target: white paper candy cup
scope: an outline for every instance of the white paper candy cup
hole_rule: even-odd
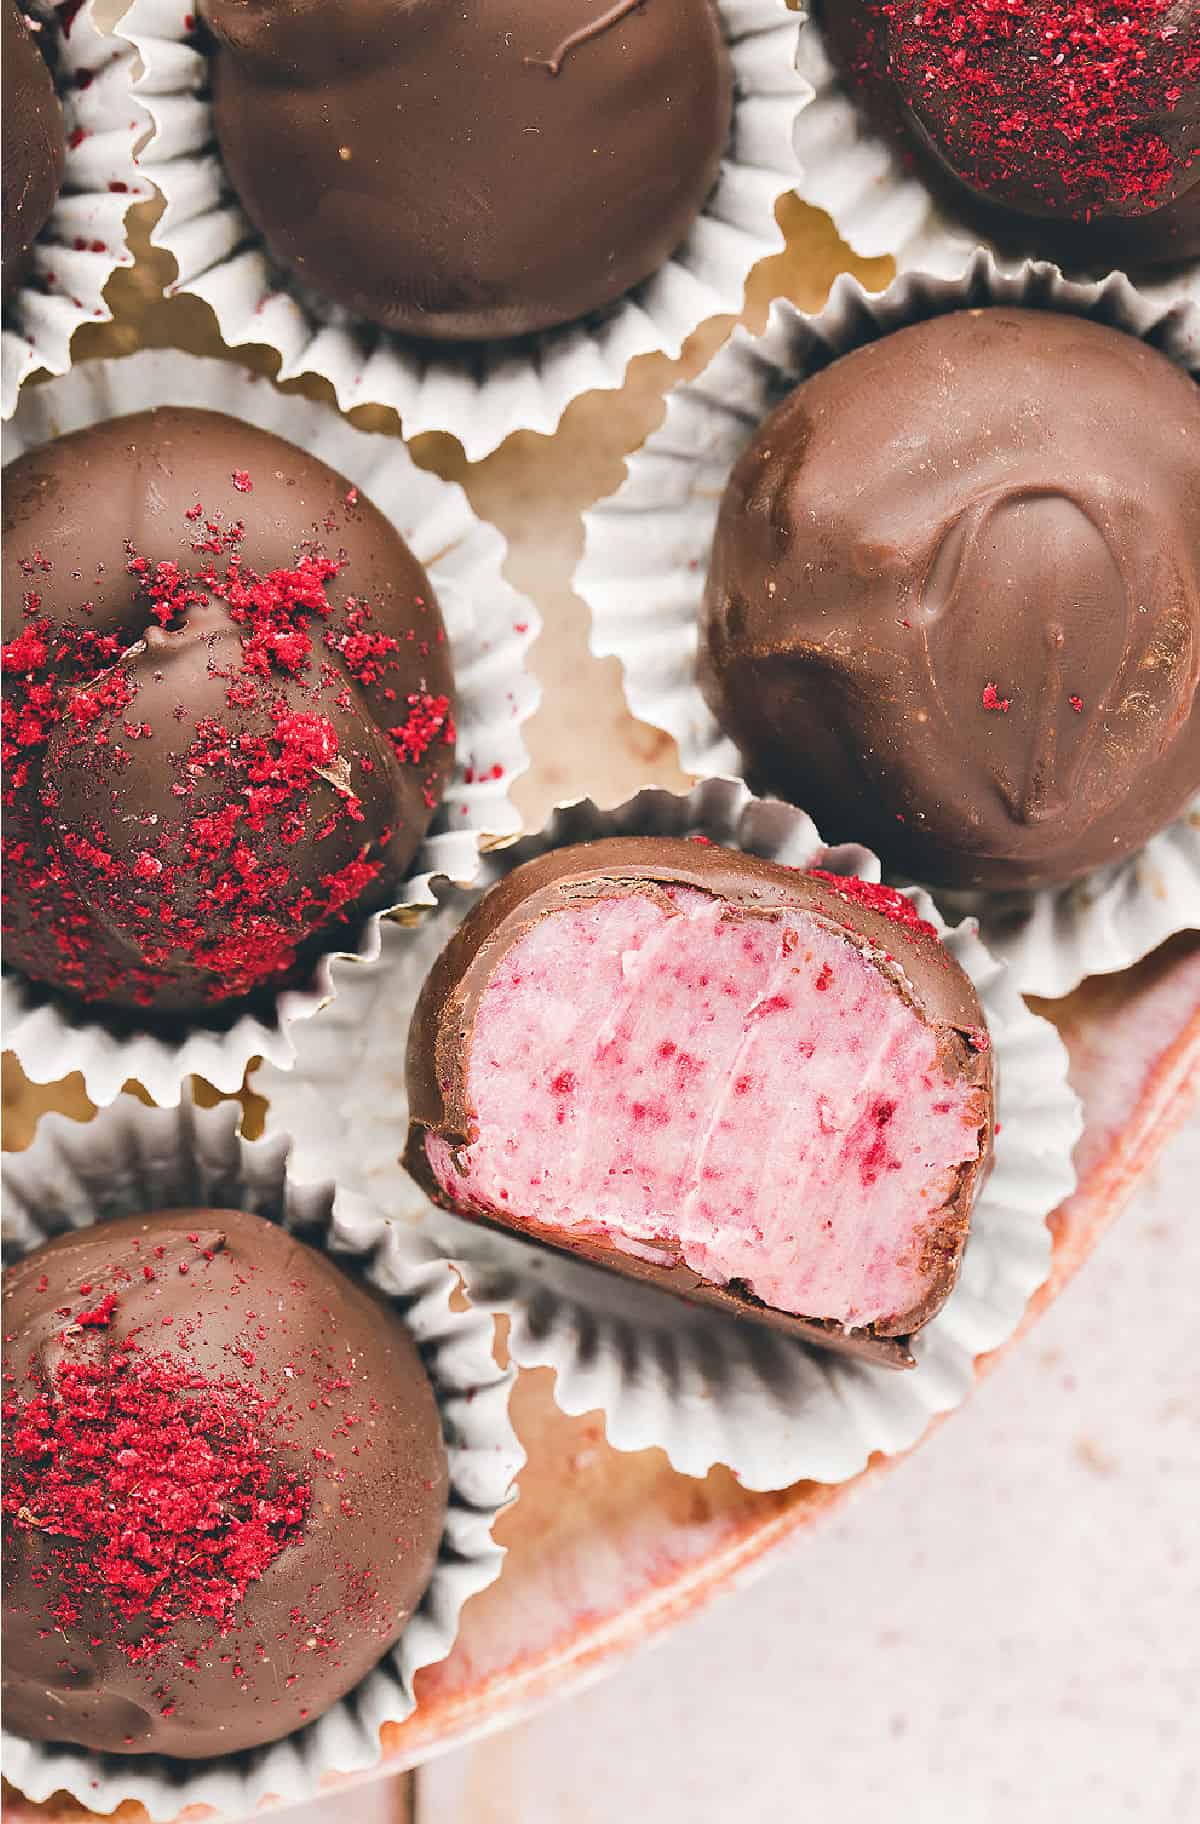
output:
[[[157,1819],[174,1819],[186,1805],[210,1805],[223,1815],[244,1816],[267,1794],[291,1804],[316,1796],[324,1775],[368,1769],[380,1760],[380,1727],[403,1721],[416,1707],[413,1683],[416,1670],[444,1659],[454,1644],[464,1603],[499,1577],[504,1552],[491,1535],[499,1511],[514,1498],[513,1482],[525,1458],[507,1415],[513,1371],[499,1369],[492,1354],[493,1320],[483,1312],[452,1308],[456,1273],[428,1242],[392,1225],[376,1207],[326,1178],[296,1180],[282,1139],[248,1143],[238,1135],[236,1105],[201,1111],[188,1100],[171,1110],[150,1110],[127,1096],[86,1125],[55,1115],[43,1118],[31,1149],[5,1158],[4,1254],[11,1260],[58,1233],[108,1219],[173,1207],[237,1208],[265,1216],[356,1267],[390,1299],[419,1345],[439,1406],[449,1455],[450,1495],[441,1549],[428,1589],[399,1642],[359,1686],[319,1719],[274,1745],[208,1761],[93,1754],[73,1746],[34,1743],[3,1732],[5,1776],[34,1802],[65,1790],[90,1811],[112,1812],[123,1800],[137,1800]]]
[[[241,210],[222,169],[207,93],[207,58],[195,46],[179,0],[136,0],[119,28],[136,45],[144,70],[134,89],[154,120],[154,136],[139,156],[142,173],[159,187],[167,204],[153,239],[178,262],[174,291],[196,295],[211,305],[227,345],[267,344],[281,355],[280,379],[314,373],[331,382],[343,411],[369,402],[396,408],[407,438],[428,431],[447,431],[460,441],[469,460],[481,460],[517,429],[552,433],[572,399],[591,391],[619,388],[632,358],[652,351],[678,356],[686,339],[705,319],[742,310],[745,281],[756,263],[784,246],[774,213],[780,197],[792,191],[798,174],[792,140],[794,121],[810,92],[795,70],[798,22],[783,0],[717,0],[736,71],[732,137],[717,187],[686,241],[666,266],[610,309],[584,321],[515,341],[458,349],[406,339],[356,319],[302,291],[278,269]]]
[[[556,847],[614,834],[696,835],[784,863],[879,879],[878,862],[860,846],[825,849],[809,817],[788,805],[753,798],[737,781],[710,778],[685,796],[649,788],[611,812],[586,800],[557,809],[544,831],[484,860],[479,889],[441,894],[439,911],[407,945],[386,931],[379,963],[342,984],[330,1018],[305,1029],[294,1072],[258,1071],[253,1087],[268,1098],[267,1131],[294,1134],[293,1171],[301,1179],[329,1171],[437,1239],[463,1271],[473,1303],[510,1316],[509,1348],[517,1364],[555,1368],[557,1401],[568,1413],[603,1410],[610,1443],[623,1450],[662,1447],[676,1468],[697,1477],[724,1463],[751,1489],[779,1488],[806,1477],[835,1484],[861,1471],[872,1452],[896,1453],[914,1444],[933,1417],[958,1405],[973,1386],[975,1357],[1008,1339],[1051,1263],[1047,1216],[1075,1185],[1071,1153],[1082,1126],[1080,1107],[1067,1082],[1066,1053],[1053,1027],[1028,1011],[1002,967],[981,944],[970,921],[947,932],[925,893],[911,894],[974,982],[986,1012],[997,1067],[998,1117],[994,1168],[977,1201],[960,1281],[944,1309],[914,1340],[917,1369],[901,1374],[841,1358],[571,1258],[481,1228],[433,1208],[397,1164],[406,1137],[405,1046],[408,1020],[427,969],[481,891],[524,860]]]
[[[397,898],[400,909],[432,906],[431,878],[435,873],[463,883],[475,877],[480,842],[512,836],[521,823],[507,793],[528,762],[520,729],[539,701],[539,687],[525,667],[527,650],[541,625],[535,609],[502,576],[507,544],[497,529],[476,519],[461,488],[416,467],[398,438],[355,431],[330,408],[289,396],[230,363],[161,350],[81,366],[62,379],[29,391],[5,442],[12,456],[64,432],[155,405],[200,405],[274,432],[346,474],[396,526],[430,575],[443,610],[459,693],[457,766],[436,819]],[[4,1039],[33,1081],[51,1081],[78,1069],[93,1102],[109,1104],[129,1077],[139,1080],[160,1105],[177,1102],[186,1078],[194,1072],[229,1094],[239,1087],[250,1059],[259,1055],[286,1069],[291,1061],[294,1025],[315,1015],[334,993],[327,956],[303,987],[285,989],[265,1012],[245,1013],[229,1026],[197,1024],[159,1032],[114,1028],[94,1011],[73,1007],[15,975],[4,976],[0,997]],[[365,921],[353,940],[353,955],[363,961],[378,953],[383,913]]]
[[[795,148],[801,171],[796,190],[803,200],[828,212],[841,237],[859,258],[893,256],[898,274],[914,272],[954,279],[965,275],[981,245],[993,253],[1000,267],[1012,275],[1021,271],[1024,261],[1003,252],[965,221],[946,214],[919,176],[907,169],[895,146],[872,126],[846,92],[825,51],[821,29],[814,19],[806,19],[801,27],[798,67],[814,98],[795,126]],[[1187,268],[1156,274],[1152,268],[1138,277],[1143,290],[1161,308],[1184,301],[1200,312],[1200,261]]]
[[[701,696],[695,673],[702,601],[718,509],[731,469],[762,420],[798,382],[833,358],[906,324],[949,311],[1001,304],[1076,312],[1142,337],[1186,369],[1200,361],[1200,314],[1177,302],[1163,305],[1117,275],[1103,282],[1068,282],[1051,266],[1029,262],[1017,273],[1002,272],[988,253],[977,251],[962,278],[944,279],[913,273],[899,279],[882,296],[871,296],[848,274],[837,279],[824,312],[807,318],[788,303],[776,303],[760,338],[739,329],[702,375],[668,394],[665,422],[628,461],[626,482],[585,516],[585,549],[573,585],[592,610],[591,650],[620,658],[630,710],[675,737],[684,769],[697,775],[739,772],[739,757]],[[1020,990],[1055,997],[1068,993],[1085,975],[1122,970],[1176,931],[1200,924],[1200,798],[1191,813],[1154,837],[1141,852],[1063,888],[1000,895],[936,893],[948,916],[977,915],[984,943],[1011,966]]]
[[[149,123],[131,91],[133,57],[128,44],[98,28],[93,0],[88,0],[63,31],[48,0],[23,0],[24,10],[45,20],[45,32],[54,34],[58,47],[57,88],[63,105],[67,147],[62,189],[50,216],[34,244],[29,275],[5,306],[0,351],[2,417],[12,416],[23,381],[38,369],[61,375],[69,369],[72,337],[81,324],[112,318],[102,292],[117,268],[133,264],[125,239],[125,216],[132,203],[150,194],[150,184],[136,172],[133,149]]]

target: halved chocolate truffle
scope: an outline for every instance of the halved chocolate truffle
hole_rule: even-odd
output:
[[[731,119],[732,67],[712,0],[477,0],[469,7],[446,0],[337,0],[201,0],[200,14],[211,36],[214,119],[222,156],[239,201],[273,253],[298,280],[364,319],[416,336],[447,340],[507,338],[582,317],[624,294],[662,266],[682,243],[717,180]]]
[[[33,242],[49,216],[60,190],[65,158],[65,132],[62,111],[48,65],[31,35],[17,0],[0,0],[3,78],[2,229],[3,241],[2,286],[4,297],[24,278]]]
[[[871,120],[916,162],[948,207],[966,214],[995,239],[1060,260],[1137,265],[1176,262],[1200,255],[1200,7],[1189,0],[913,0],[822,0],[817,10],[832,58]]]
[[[5,1726],[35,1740],[75,1742],[101,1752],[199,1757],[233,1752],[279,1738],[318,1716],[361,1680],[399,1637],[423,1594],[439,1550],[449,1482],[437,1402],[410,1334],[385,1301],[277,1225],[241,1211],[179,1210],[100,1223],[37,1248],[5,1273],[3,1291],[3,1648]]]
[[[754,785],[805,806],[827,839],[866,841],[896,869],[940,885],[1005,889],[1060,883],[1129,854],[1183,810],[1200,785],[1200,394],[1189,375],[1140,339],[1068,314],[995,308],[935,316],[860,347],[796,387],[760,427],[736,463],[719,511],[699,645],[701,686],[720,724],[739,746]]]
[[[20,458],[5,471],[4,597],[5,937],[7,964],[82,1001],[161,1012],[216,1010],[298,977],[352,920],[390,902],[428,827],[453,764],[452,676],[441,616],[426,574],[393,527],[342,475],[278,438],[215,413],[166,407],[70,434]]]
[[[437,961],[416,1008],[407,1052],[410,1125],[404,1164],[432,1198],[450,1209],[810,1340],[897,1367],[912,1365],[905,1341],[938,1311],[953,1288],[993,1130],[992,1063],[982,1011],[969,979],[903,895],[866,882],[795,870],[692,840],[612,838],[552,852],[518,868],[483,897]]]

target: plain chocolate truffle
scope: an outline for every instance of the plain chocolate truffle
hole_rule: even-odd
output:
[[[418,337],[457,341],[511,337],[579,318],[615,300],[661,267],[682,243],[717,180],[731,121],[732,67],[712,0],[477,0],[470,6],[438,0],[200,0],[211,43],[214,117],[222,158],[239,201],[274,255],[299,281],[360,317]]]
[[[448,1489],[447,1459],[435,1397],[411,1335],[382,1298],[276,1224],[238,1211],[190,1209],[113,1220],[61,1236],[24,1257],[4,1274],[3,1660],[5,1726],[21,1735],[119,1754],[223,1755],[277,1739],[320,1715],[362,1679],[399,1638],[425,1590],[440,1547]]]
[[[430,1197],[456,1212],[822,1346],[899,1369],[913,1365],[907,1340],[940,1310],[955,1283],[975,1196],[990,1160],[993,1111],[991,1052],[981,1007],[969,979],[906,897],[887,887],[816,871],[806,873],[699,841],[630,836],[554,850],[517,868],[481,899],[440,956],[421,994],[410,1030],[407,1071],[410,1123],[404,1164]]]
[[[973,0],[949,6],[942,0],[821,0],[818,11],[829,50],[850,92],[876,126],[913,160],[945,205],[1012,249],[1066,262],[1134,266],[1180,262],[1200,254],[1200,8],[1191,0]]]
[[[797,386],[758,429],[736,464],[722,501],[712,550],[700,642],[700,683],[721,727],[738,744],[754,787],[786,797],[811,812],[826,839],[868,842],[895,869],[943,886],[1007,889],[1060,883],[1129,854],[1183,810],[1200,785],[1200,395],[1190,376],[1140,339],[1068,314],[994,308],[933,317],[860,347]]]
[[[68,434],[17,459],[5,472],[4,578],[5,940],[7,965],[83,1001],[151,1013],[216,1012],[297,979],[369,912],[390,903],[428,827],[453,764],[453,684],[444,627],[428,578],[395,529],[350,482],[307,453],[235,419],[186,408],[163,408]]]
[[[3,248],[2,290],[5,297],[25,277],[32,245],[49,216],[58,195],[64,169],[65,137],[62,111],[48,65],[35,42],[16,0],[0,0],[0,31],[2,38],[3,94],[2,218]]]

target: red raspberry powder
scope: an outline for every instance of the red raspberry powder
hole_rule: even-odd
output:
[[[920,916],[913,902],[896,889],[852,876],[842,876],[820,869],[810,869],[811,876],[821,880],[848,903],[864,907],[881,914],[897,924],[905,926],[937,940],[938,935],[934,926]]]
[[[369,602],[331,590],[344,562],[310,547],[288,569],[257,575],[240,555],[246,527],[208,516],[199,500],[184,516],[196,563],[156,562],[129,547],[127,565],[133,592],[128,640],[91,630],[87,600],[57,624],[39,612],[42,598],[31,587],[24,600],[26,625],[3,649],[4,866],[9,888],[20,895],[22,927],[40,932],[54,952],[54,982],[88,1001],[132,997],[147,1007],[184,966],[195,971],[196,993],[218,1005],[285,977],[307,939],[347,916],[378,881],[396,828],[369,828],[351,778],[367,779],[377,766],[368,750],[342,751],[330,710],[371,712],[401,766],[420,766],[420,791],[431,809],[456,732],[447,697],[409,688],[424,653],[376,627]],[[125,650],[149,622],[177,632],[195,611],[215,608],[227,615],[238,636],[208,668],[223,684],[229,715],[144,719]],[[105,823],[71,830],[57,814],[56,779],[42,763],[52,738],[113,783],[113,814],[143,822],[145,837],[128,855],[114,855]],[[136,751],[157,766],[174,768],[178,821],[147,816],[135,792],[117,793]],[[117,962],[96,938],[91,881],[121,907],[123,934],[136,953]],[[338,831],[352,843],[353,855],[314,874],[307,859],[331,853]],[[31,577],[50,566],[35,556],[24,567]],[[249,493],[252,479],[238,470],[234,484]]]
[[[242,1381],[206,1378],[181,1357],[145,1354],[131,1341],[99,1358],[61,1360],[44,1380],[31,1368],[32,1387],[8,1393],[2,1408],[4,1462],[3,1510],[8,1525],[42,1534],[43,1553],[35,1575],[43,1592],[48,1627],[66,1629],[79,1620],[81,1599],[100,1595],[114,1620],[114,1642],[132,1664],[154,1660],[181,1621],[207,1620],[223,1635],[232,1625],[245,1592],[302,1533],[312,1494],[308,1482],[282,1471],[265,1439],[270,1402]]]
[[[1194,94],[1200,78],[1200,49],[1190,5],[1176,0],[888,0],[880,9],[888,24],[888,61],[897,84],[918,105],[927,97],[930,121],[942,120],[953,135],[953,164],[963,179],[985,195],[1012,176],[1018,189],[1032,187],[1042,204],[1067,208],[1080,220],[1105,207],[1133,213],[1156,207],[1164,190],[1191,164],[1195,154],[1171,146],[1158,129]]]

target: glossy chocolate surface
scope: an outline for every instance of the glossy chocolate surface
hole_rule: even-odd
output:
[[[299,976],[353,919],[391,900],[430,822],[453,763],[453,682],[442,619],[426,575],[394,528],[342,475],[270,434],[202,410],[164,408],[69,434],[18,459],[5,471],[4,612],[6,963],[80,999],[149,1012],[217,1010]]]
[[[741,748],[753,784],[804,806],[828,840],[863,840],[896,869],[937,884],[998,889],[1060,883],[1128,854],[1183,810],[1200,785],[1200,395],[1187,373],[1140,340],[1071,315],[995,308],[932,318],[859,348],[799,385],[764,422],[737,462],[720,510],[707,585],[699,664],[703,691],[723,728]]]
[[[214,115],[222,157],[239,200],[277,258],[301,283],[360,317],[413,336],[455,341],[512,337],[582,317],[623,295],[662,266],[684,239],[716,182],[731,118],[732,71],[713,0],[476,0],[470,7],[437,0],[203,0],[199,10],[212,42]]]
[[[449,1479],[439,1411],[412,1337],[383,1299],[277,1225],[238,1211],[193,1209],[106,1221],[42,1245],[4,1273],[4,1703],[6,1728],[38,1740],[77,1742],[101,1752],[205,1757],[269,1742],[314,1719],[362,1679],[399,1637],[425,1589],[440,1546]]]

